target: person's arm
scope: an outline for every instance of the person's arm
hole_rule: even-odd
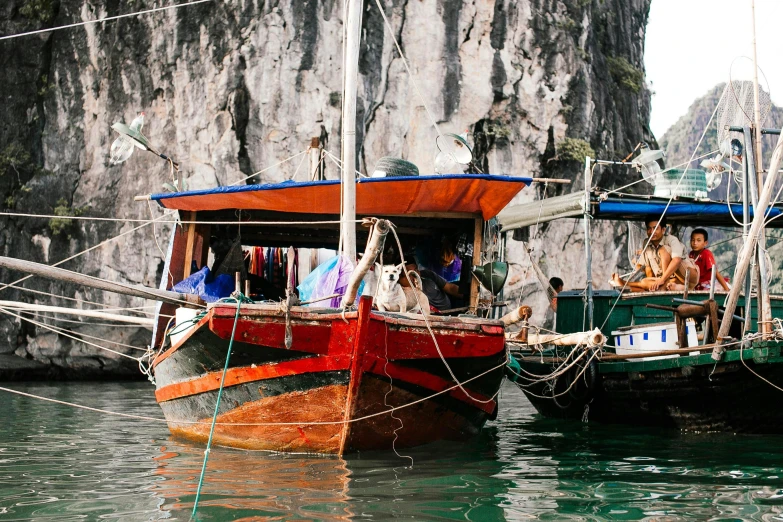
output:
[[[724,278],[720,273],[720,272],[716,270],[716,278],[719,282],[725,291],[729,291],[730,289],[727,282],[726,282]]]
[[[713,267],[715,267],[716,277],[717,280],[721,285],[725,292],[730,290],[727,282],[717,269],[717,265],[714,256],[710,250],[705,249],[702,253],[703,258],[706,258],[706,264],[705,262],[706,269],[711,271]]]
[[[684,245],[675,237],[670,235],[666,235],[660,244],[658,248],[664,248],[668,245],[670,252],[671,260],[663,274],[659,278],[651,283],[650,291],[657,291],[661,286],[665,286],[670,277],[675,273],[681,264],[683,258],[686,254]]]
[[[437,287],[450,296],[462,299],[463,295],[460,291],[458,284],[448,282],[442,277],[430,270],[425,269],[420,271],[421,277],[429,279],[436,283]]]
[[[452,283],[446,283],[442,289],[445,293],[453,297],[460,299],[464,297],[462,293],[460,293],[459,288],[456,284]]]
[[[650,287],[650,291],[655,291],[665,284],[678,268],[682,261],[682,257],[672,257],[671,261],[668,266],[665,272],[656,281],[652,282]]]

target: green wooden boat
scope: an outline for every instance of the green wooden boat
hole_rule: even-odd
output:
[[[537,410],[545,416],[624,424],[670,427],[689,430],[755,433],[783,433],[783,401],[775,400],[779,391],[783,391],[783,322],[783,296],[770,295],[766,279],[757,284],[763,305],[769,303],[764,321],[759,324],[757,291],[750,292],[750,275],[732,279],[741,281],[743,293],[730,296],[735,305],[733,316],[715,342],[696,341],[694,325],[681,318],[680,330],[675,329],[675,313],[668,308],[679,306],[684,298],[694,302],[708,302],[711,298],[717,311],[727,304],[728,292],[663,292],[621,293],[615,290],[593,290],[591,282],[590,222],[597,219],[641,222],[646,215],[666,215],[669,224],[706,227],[737,227],[736,216],[744,217],[745,230],[749,231],[756,201],[762,209],[768,187],[759,192],[753,176],[745,176],[749,202],[726,203],[678,195],[672,198],[641,195],[622,195],[590,188],[590,175],[596,163],[613,164],[587,158],[585,165],[585,192],[552,198],[530,209],[520,206],[506,210],[498,217],[505,232],[545,221],[583,216],[585,225],[587,288],[558,294],[557,334],[573,334],[599,328],[607,341],[600,346],[576,346],[534,345],[510,340],[511,361],[506,375],[520,387]],[[783,206],[773,204],[766,209],[766,227],[782,227],[783,219],[769,219],[783,213]],[[713,332],[718,332],[719,312],[711,317],[696,317],[696,322],[711,323]],[[665,349],[629,354],[646,342],[646,349],[661,342]],[[743,171],[754,173],[752,158],[743,158]],[[736,129],[751,143],[751,128]],[[678,345],[672,347],[671,336],[665,344],[667,334],[676,337]],[[764,130],[771,135],[781,132]]]
[[[617,342],[612,333],[627,325],[657,324],[674,321],[673,312],[648,308],[647,304],[672,305],[672,299],[683,295],[669,292],[659,293],[620,294],[616,291],[598,291],[594,296],[594,321],[608,337],[604,355],[596,357],[586,365],[588,356],[554,379],[537,382],[530,375],[547,375],[564,362],[574,348],[568,347],[550,347],[537,354],[513,351],[513,361],[507,373],[510,379],[521,386],[527,397],[540,413],[548,417],[569,418],[603,422],[661,426],[691,430],[760,433],[783,433],[783,401],[770,400],[777,391],[761,378],[776,384],[783,384],[783,343],[764,340],[729,346],[719,363],[712,359],[712,347],[700,345],[687,353],[648,360],[632,359],[607,361]],[[568,291],[558,295],[558,333],[584,332],[582,320],[584,316],[584,292]],[[772,297],[772,317],[783,318],[783,298]],[[689,299],[708,299],[707,292],[691,292]],[[753,323],[755,332],[756,298],[752,298]],[[715,298],[721,306],[727,295],[718,294]],[[739,308],[744,309],[744,300],[740,299]]]

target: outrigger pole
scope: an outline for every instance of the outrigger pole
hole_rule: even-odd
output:
[[[347,0],[347,9],[346,34],[343,69],[344,77],[344,83],[342,121],[342,172],[341,176],[342,196],[341,223],[341,239],[342,253],[349,258],[352,263],[356,263],[356,182],[355,178],[356,162],[356,117],[358,73],[358,64],[361,38],[362,10],[363,2],[359,0]]]
[[[67,282],[120,294],[171,303],[179,306],[195,308],[202,308],[204,304],[197,296],[166,290],[162,290],[141,285],[131,285],[109,281],[64,269],[29,261],[0,256],[0,268],[4,268],[38,276],[52,280]]]

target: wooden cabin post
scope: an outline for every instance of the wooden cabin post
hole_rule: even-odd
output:
[[[188,278],[191,274],[191,269],[194,252],[194,247],[196,236],[196,212],[184,211],[182,213],[182,220],[189,222],[184,225],[186,236],[186,241],[184,257],[183,279]]]
[[[321,150],[318,137],[312,137],[308,152],[309,160],[309,181],[320,180],[321,178],[319,174],[320,158]]]
[[[474,219],[473,263],[472,263],[473,267],[480,266],[483,242],[483,217],[479,216]],[[471,284],[469,310],[472,313],[477,315],[477,311],[479,300],[480,285],[476,277],[472,275],[471,280]]]

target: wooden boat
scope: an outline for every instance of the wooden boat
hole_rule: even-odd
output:
[[[364,296],[355,310],[281,305],[277,303],[241,304],[214,437],[215,444],[249,449],[340,454],[351,451],[412,446],[443,439],[460,440],[474,436],[497,411],[496,395],[502,382],[506,358],[503,322],[479,317],[429,316],[373,311],[371,297]],[[212,237],[234,237],[240,225],[243,245],[336,247],[340,232],[334,218],[339,212],[340,186],[333,181],[238,187],[150,196],[167,209],[177,209],[186,225],[174,231],[165,268],[164,291],[189,275],[192,262],[203,267]],[[480,175],[364,179],[357,184],[357,213],[391,218],[403,243],[433,231],[464,231],[474,246],[473,264],[481,259],[484,220],[493,217],[530,179]],[[160,352],[153,364],[157,398],[173,434],[202,442],[207,441],[238,304],[218,302],[210,305],[185,336],[169,346],[164,330],[177,305],[161,303],[153,344]],[[474,281],[469,299],[474,311],[478,300],[478,287]],[[286,348],[286,326],[290,327],[290,348]],[[236,223],[236,211],[242,211],[242,224]],[[359,238],[368,236],[360,227]]]
[[[738,263],[733,296],[726,292],[653,292],[629,293],[588,288],[558,293],[556,330],[560,334],[574,334],[598,327],[608,341],[604,347],[546,345],[538,348],[516,341],[508,377],[520,386],[537,410],[544,416],[616,423],[670,427],[689,430],[755,433],[783,433],[783,406],[768,397],[783,385],[783,360],[780,321],[783,317],[783,296],[769,294],[766,278],[759,278],[758,294],[748,292]],[[678,197],[672,200],[651,196],[621,195],[590,189],[588,169],[585,193],[565,196],[546,202],[540,214],[551,220],[584,214],[587,220],[643,221],[647,215],[666,215],[669,224],[696,227],[737,227],[736,216],[743,216],[743,204]],[[629,355],[628,343],[635,335],[652,336],[654,331],[665,340],[665,324],[677,325],[677,348]],[[690,315],[686,306],[697,307],[696,319],[708,324],[707,337],[697,344],[687,340],[685,317]],[[772,218],[783,213],[783,206],[773,205],[754,216],[754,207],[747,203],[745,217],[766,218],[767,227],[781,227],[781,221]],[[522,212],[511,209],[499,219],[507,230],[524,226],[530,221]],[[719,311],[732,300],[741,319],[727,319],[718,332]],[[586,228],[588,282],[590,280],[589,223]],[[747,239],[740,252],[740,258],[755,246]],[[747,190],[756,195],[755,180]],[[752,132],[745,127],[746,139]],[[765,133],[780,134],[766,128]],[[693,304],[682,304],[685,298]]]

